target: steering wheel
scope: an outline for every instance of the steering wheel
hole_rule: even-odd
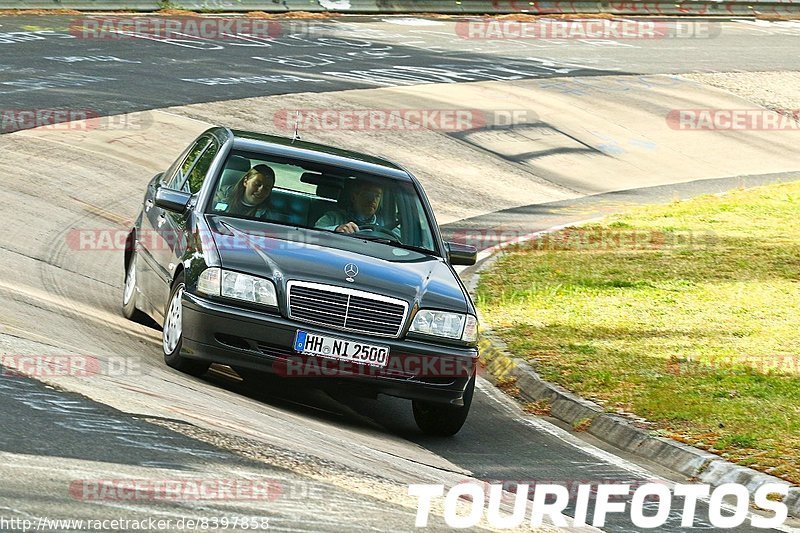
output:
[[[402,242],[397,235],[390,230],[383,226],[378,224],[364,224],[360,225],[357,234],[363,232],[361,231],[366,231],[383,234],[384,235],[391,240],[399,243],[403,243]]]

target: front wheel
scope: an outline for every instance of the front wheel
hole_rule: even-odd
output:
[[[455,435],[462,427],[468,415],[473,397],[476,377],[473,375],[468,384],[464,394],[464,406],[454,406],[421,401],[417,400],[412,401],[413,413],[416,424],[426,435],[445,437]]]
[[[182,340],[182,298],[185,288],[184,276],[181,272],[175,281],[172,287],[168,306],[163,325],[162,344],[165,363],[169,366],[190,375],[199,376],[205,373],[211,365],[207,362],[189,359],[181,356]]]

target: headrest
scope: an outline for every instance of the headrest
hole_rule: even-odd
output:
[[[323,174],[318,172],[309,172],[307,171],[302,174],[300,178],[300,182],[306,183],[319,185],[319,184],[323,183]]]
[[[338,200],[342,189],[339,184],[321,183],[317,185],[316,192],[317,196],[334,200]]]

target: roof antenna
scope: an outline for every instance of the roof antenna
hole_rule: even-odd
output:
[[[300,113],[298,110],[296,113],[296,118],[295,122],[294,133],[292,139],[292,144],[297,140],[301,140],[298,130],[299,127]]]

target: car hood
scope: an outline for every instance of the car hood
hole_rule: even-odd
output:
[[[432,308],[464,313],[471,311],[461,284],[448,264],[440,258],[357,238],[299,228],[219,216],[210,216],[208,220],[223,268],[274,279],[280,302],[286,302],[286,282],[293,280],[315,282],[364,291],[402,299],[410,304],[410,308],[418,307]],[[357,267],[358,275],[348,276],[344,267],[351,264]]]

